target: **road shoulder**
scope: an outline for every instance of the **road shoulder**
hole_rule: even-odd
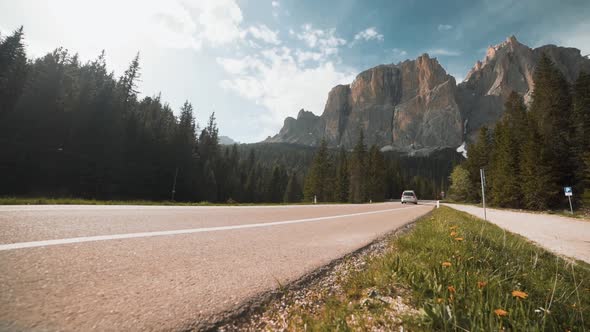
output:
[[[223,317],[217,321],[208,324],[205,330],[234,331],[283,330],[289,330],[289,321],[287,316],[294,310],[302,306],[310,308],[319,306],[326,299],[335,294],[342,292],[342,279],[351,274],[360,272],[366,267],[367,261],[384,255],[392,238],[402,236],[412,230],[415,225],[416,221],[431,214],[432,210],[425,214],[386,234],[379,237],[367,245],[331,262],[287,285],[278,284],[276,289],[253,298],[231,311],[224,313]],[[406,298],[397,297],[397,313],[411,313],[415,310]],[[407,292],[407,289],[400,288],[399,292]]]
[[[506,230],[520,235],[526,238],[540,246],[554,253],[565,257],[569,257],[590,263],[590,223],[582,221],[576,218],[570,218],[559,215],[524,212],[487,208],[487,220]],[[468,213],[479,218],[484,218],[483,208],[471,205],[453,204],[445,203],[444,205],[460,211]]]

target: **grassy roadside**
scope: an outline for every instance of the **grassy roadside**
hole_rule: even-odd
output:
[[[288,313],[289,325],[293,330],[327,331],[370,330],[389,330],[400,325],[392,319],[391,299],[405,290],[409,291],[410,303],[416,309],[408,311],[408,315],[400,317],[405,328],[410,330],[479,331],[505,330],[520,331],[579,331],[590,330],[590,266],[582,262],[572,262],[558,257],[532,244],[522,237],[505,232],[496,226],[445,206],[419,221],[411,233],[392,240],[386,254],[369,261],[364,269],[342,279],[342,293],[324,299],[319,309],[310,310],[300,308]]]
[[[156,201],[140,200],[102,200],[71,198],[57,198],[35,197],[30,198],[22,197],[0,197],[0,205],[141,205],[174,206],[229,206],[227,205],[235,206],[277,205],[308,205],[312,203],[239,203],[235,202],[223,203],[197,202]],[[320,203],[323,204],[339,204],[337,203]]]

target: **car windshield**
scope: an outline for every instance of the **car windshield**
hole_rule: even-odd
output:
[[[414,196],[414,193],[412,192],[404,192],[403,195],[406,196]]]

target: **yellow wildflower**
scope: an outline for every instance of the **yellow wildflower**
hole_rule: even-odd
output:
[[[528,296],[528,294],[524,292],[516,290],[512,291],[512,296],[515,297],[522,299],[526,299]]]
[[[508,314],[508,312],[502,309],[498,309],[494,310],[494,313],[498,316],[507,316]]]

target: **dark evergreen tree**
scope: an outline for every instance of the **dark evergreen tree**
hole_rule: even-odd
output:
[[[333,201],[334,197],[334,181],[331,161],[326,141],[322,140],[314,158],[314,161],[305,180],[304,195],[304,199],[307,201],[313,201],[315,196],[318,202],[324,202]]]
[[[581,72],[573,87],[573,106],[572,115],[573,133],[571,147],[571,154],[574,160],[574,190],[581,194],[586,193],[590,196],[590,182],[585,182],[585,171],[587,166],[585,160],[590,152],[590,73]],[[575,201],[584,195],[574,195]]]
[[[518,208],[522,199],[520,189],[519,191],[520,179],[519,164],[521,144],[528,139],[527,132],[527,120],[526,107],[521,96],[513,91],[509,96],[505,104],[505,111],[500,122],[496,125],[494,133],[494,148],[489,172],[490,194],[490,201],[497,206],[506,207]]]
[[[349,174],[348,160],[346,152],[343,147],[341,148],[338,155],[336,170],[336,180],[335,178],[336,185],[335,200],[339,202],[348,202],[349,190],[350,183]]]
[[[351,158],[350,169],[350,184],[349,201],[353,203],[362,203],[367,201],[367,170],[366,166],[367,158],[367,153],[366,146],[364,142],[364,134],[361,128],[357,142],[354,147]]]
[[[468,146],[468,155],[463,167],[469,174],[470,181],[471,185],[470,189],[466,192],[466,197],[467,201],[478,202],[481,200],[481,182],[480,169],[486,169],[489,165],[490,153],[492,150],[492,143],[490,140],[490,134],[487,127],[483,126],[480,130],[476,141]]]
[[[519,170],[521,179],[520,186],[520,191],[522,195],[522,207],[533,210],[542,210],[547,208],[550,204],[552,194],[544,189],[552,186],[552,180],[546,166],[547,163],[542,160],[543,156],[541,150],[538,145],[541,138],[536,127],[536,122],[532,119],[528,121],[529,125],[525,132],[527,136],[521,147],[519,165]]]
[[[377,146],[373,145],[370,149],[368,155],[367,193],[367,197],[370,201],[377,202],[383,201],[385,197],[386,171],[385,162],[383,155]],[[429,190],[424,190],[420,192],[425,192]]]
[[[496,125],[494,133],[494,148],[490,168],[487,177],[490,188],[490,202],[496,206],[518,208],[520,196],[519,192],[518,155],[519,152],[516,146],[516,142],[510,129],[504,121]]]
[[[266,201],[274,203],[279,203],[283,201],[284,196],[287,186],[288,177],[286,173],[282,167],[278,165],[273,166],[272,174],[270,180],[267,185],[266,194]]]
[[[23,89],[27,72],[27,61],[23,41],[23,28],[22,26],[11,35],[4,38],[0,37],[0,117],[5,113],[12,111]]]
[[[198,196],[195,186],[194,170],[195,168],[195,155],[197,142],[196,135],[196,124],[193,112],[193,107],[187,100],[180,111],[180,115],[175,133],[174,143],[175,155],[175,170],[177,180],[177,198],[181,200],[196,200]]]
[[[140,54],[138,52],[123,75],[119,81],[119,85],[122,101],[126,108],[130,102],[135,101],[138,92],[137,87],[140,77],[140,69],[139,60]]]
[[[218,130],[216,122],[215,113],[212,113],[209,118],[207,125],[201,132],[199,139],[199,153],[203,160],[209,160],[216,159],[218,155],[219,139],[218,134]]]
[[[288,183],[283,197],[283,202],[288,203],[296,203],[301,202],[303,198],[301,186],[298,179],[297,175],[294,171],[289,177]]]
[[[541,166],[546,167],[553,182],[548,188],[542,188],[552,194],[551,202],[553,207],[562,205],[564,201],[562,190],[562,186],[573,185],[574,162],[573,157],[570,153],[571,135],[571,98],[568,84],[561,72],[557,69],[547,55],[543,54],[536,68],[534,76],[535,87],[530,111],[537,125],[541,139],[539,146],[542,153],[541,162],[548,163]]]

